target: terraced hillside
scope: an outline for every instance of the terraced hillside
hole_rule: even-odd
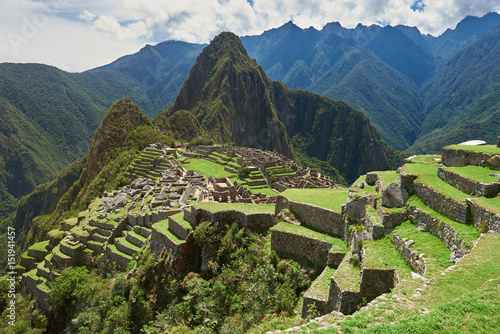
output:
[[[168,168],[159,176],[149,175],[150,180],[142,178],[135,171],[154,155],[161,153],[147,148],[132,165],[136,179],[130,184],[91,203],[87,210],[63,222],[61,230],[50,231],[48,240],[32,245],[23,256],[17,270],[22,273],[22,292],[24,296],[32,295],[37,307],[48,315],[51,311],[50,295],[54,280],[69,266],[104,267],[109,266],[121,271],[132,271],[143,251],[148,250],[161,259],[168,253],[166,273],[178,277],[217,270],[212,259],[218,256],[209,246],[199,244],[200,226],[229,226],[235,222],[240,229],[261,233],[264,238],[269,238],[269,247],[282,259],[293,259],[315,278],[303,296],[295,317],[264,322],[252,332],[263,332],[277,327],[303,325],[292,329],[298,332],[318,331],[328,333],[334,330],[354,332],[361,328],[370,331],[398,329],[405,320],[420,328],[421,323],[410,317],[428,313],[442,315],[439,326],[457,326],[446,322],[445,305],[459,297],[459,304],[484,290],[496,290],[496,285],[490,281],[499,277],[498,235],[500,231],[500,175],[493,169],[500,154],[500,147],[444,147],[442,156],[417,156],[409,158],[399,171],[371,172],[362,176],[348,189],[289,189],[277,195],[274,204],[219,203],[196,195],[192,182],[200,180],[199,171],[183,172],[176,180],[170,178]],[[202,158],[193,153],[183,153],[190,161],[181,163],[194,168],[201,161],[210,160],[209,171],[233,173],[233,165],[242,166],[235,157],[212,150]],[[488,313],[483,315],[494,322],[498,319]],[[423,321],[435,321],[429,315]],[[308,322],[304,320],[322,316]]]

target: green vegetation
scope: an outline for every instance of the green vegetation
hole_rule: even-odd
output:
[[[204,159],[197,159],[191,158],[185,163],[180,164],[188,170],[192,170],[196,172],[203,173],[207,177],[228,177],[233,175],[233,174],[224,170],[224,166],[218,164]]]
[[[485,167],[470,165],[469,166],[459,167],[446,167],[446,169],[461,176],[477,182],[492,183],[499,183],[499,177],[489,176],[494,172],[490,169]]]
[[[479,238],[480,232],[472,225],[468,225],[459,223],[445,216],[429,207],[425,205],[421,199],[416,196],[410,196],[407,202],[408,205],[413,206],[424,212],[428,213],[431,217],[437,219],[453,228],[457,232],[459,237],[466,242],[467,247],[472,249],[472,243]]]
[[[321,274],[316,279],[312,284],[310,288],[307,292],[307,294],[324,299],[328,299],[330,289],[331,279],[335,272],[334,268],[327,265]]]
[[[495,145],[477,145],[472,146],[462,145],[452,145],[444,147],[446,149],[465,150],[469,151],[486,153],[491,155],[500,154],[500,148]]]
[[[472,201],[480,206],[485,208],[494,213],[500,214],[500,198],[498,197],[491,198],[479,197],[481,198],[476,198],[472,199]]]
[[[411,274],[411,269],[406,264],[392,243],[392,234],[389,234],[380,239],[371,241],[364,241],[362,246],[365,252],[365,255],[363,259],[363,264],[365,268],[374,269],[396,269],[400,279],[410,278]]]
[[[405,164],[402,171],[408,174],[417,175],[418,177],[415,182],[423,184],[430,187],[434,189],[443,195],[451,198],[455,200],[460,202],[465,203],[465,199],[471,196],[460,191],[444,181],[437,177],[437,164],[421,163],[411,163],[409,164]]]
[[[368,194],[377,194],[375,185],[371,186],[367,184],[366,185],[365,179],[366,181],[366,175],[362,175],[351,185],[350,189],[360,193],[364,192]],[[358,186],[361,182],[365,182],[364,186],[363,188],[359,188]]]
[[[342,262],[334,273],[333,276],[336,280],[342,290],[348,290],[356,292],[360,290],[361,277],[359,273],[362,269],[360,265],[353,265],[349,260],[353,254],[349,251]]]
[[[280,195],[284,196],[290,200],[295,201],[311,204],[335,211],[340,213],[341,209],[341,205],[345,203],[349,190],[347,189],[287,189]]]
[[[432,278],[436,277],[440,274],[447,268],[453,264],[450,261],[450,251],[439,239],[428,232],[422,232],[418,230],[408,221],[406,221],[395,229],[395,230],[400,237],[408,240],[412,240],[415,242],[411,247],[412,249],[424,254],[424,256],[426,263],[426,278]]]
[[[341,252],[345,251],[347,247],[345,243],[341,238],[331,235],[327,233],[317,231],[309,227],[288,223],[283,221],[272,227],[271,229],[289,233],[295,234],[314,239],[327,242],[332,244],[331,251],[337,251]]]

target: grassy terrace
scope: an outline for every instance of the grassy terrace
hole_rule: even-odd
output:
[[[332,251],[337,251],[341,252],[346,251],[347,248],[345,243],[342,239],[323,232],[319,232],[307,227],[302,226],[289,223],[285,222],[281,222],[271,228],[273,230],[275,230],[294,234],[327,242],[332,244]]]
[[[491,198],[479,197],[481,198],[477,198],[473,199],[473,202],[484,208],[488,209],[491,212],[498,214],[500,214],[500,198],[498,197]]]
[[[231,203],[202,202],[204,203],[197,203],[194,208],[199,208],[204,209],[208,211],[215,212],[227,210],[231,210],[238,211],[248,214],[261,213],[267,213],[274,214],[275,210],[274,205],[270,205],[260,204],[259,205],[253,204]]]
[[[247,190],[248,188],[252,193],[257,194],[260,192],[261,193],[266,195],[270,197],[278,195],[279,193],[273,190],[266,186],[247,186]]]
[[[459,150],[459,149],[476,152],[481,152],[494,155],[495,154],[500,154],[500,148],[499,148],[495,145],[481,145],[477,146],[459,145],[453,145],[443,148],[446,149],[452,149]]]
[[[372,269],[396,269],[398,274],[402,279],[411,277],[411,270],[407,265],[393,245],[392,242],[392,235],[390,234],[380,239],[372,241],[366,241],[362,244],[365,251],[365,255],[363,259],[363,264],[365,268]]]
[[[233,174],[224,170],[224,166],[218,164],[204,159],[198,159],[190,158],[187,163],[180,164],[187,169],[193,170],[193,171],[202,173],[208,177],[212,176],[213,177],[228,177],[233,175]]]
[[[371,218],[370,221],[375,225],[379,226],[383,226],[381,222],[381,219],[376,209],[370,206],[366,208],[366,214]]]
[[[434,218],[439,220],[453,228],[458,234],[461,239],[469,243],[472,247],[472,242],[478,239],[481,233],[472,225],[467,225],[459,223],[445,216],[429,207],[425,205],[421,199],[416,196],[411,196],[407,202],[407,204],[415,207],[429,214]]]
[[[49,240],[45,240],[47,241],[44,241],[34,244],[33,245],[28,248],[30,249],[44,252],[48,252],[49,250],[48,248],[49,244]]]
[[[360,192],[365,192],[369,194],[375,194],[377,193],[375,187],[376,189],[375,185],[371,186],[365,183],[363,188],[359,188],[358,186],[361,182],[365,182],[366,178],[366,175],[361,175],[352,185],[350,188],[355,191]]]
[[[426,278],[432,278],[436,277],[447,268],[453,264],[450,261],[450,251],[440,240],[429,232],[422,232],[416,229],[410,221],[406,221],[395,229],[400,237],[413,240],[415,243],[411,246],[413,250],[423,253],[426,263]]]
[[[312,284],[310,288],[307,292],[307,294],[316,297],[324,299],[328,299],[329,291],[330,290],[331,278],[335,272],[334,267],[326,266],[322,273],[318,277]]]
[[[190,223],[188,221],[184,220],[184,213],[182,212],[169,217],[173,220],[186,229],[192,229],[192,227]]]
[[[491,173],[495,173],[496,172],[486,167],[471,165],[467,166],[461,167],[446,167],[446,169],[461,176],[477,182],[492,183],[499,183],[499,178],[494,176],[490,176]]]
[[[362,277],[358,274],[362,270],[360,266],[355,266],[348,261],[351,257],[351,252],[348,252],[340,265],[333,275],[338,283],[342,290],[348,290],[356,292],[360,290],[360,285]]]
[[[111,251],[113,253],[118,254],[130,260],[133,260],[132,256],[129,255],[119,250],[118,249],[115,244],[108,244],[107,246]]]
[[[165,235],[173,242],[178,245],[186,241],[185,240],[181,239],[177,236],[174,234],[168,229],[169,225],[168,218],[167,220],[163,220],[154,224],[154,228],[160,233],[161,233]]]
[[[403,172],[414,175],[416,175],[419,177],[414,181],[417,183],[423,184],[432,188],[440,192],[444,196],[449,197],[455,200],[460,202],[465,203],[465,199],[470,197],[470,195],[464,193],[455,188],[444,181],[437,177],[437,165],[430,163],[412,163],[408,164],[405,164],[403,168]]]
[[[335,211],[341,213],[341,205],[344,204],[348,195],[349,191],[348,189],[326,189],[320,188],[318,189],[288,189],[283,192],[282,195],[291,201],[295,201],[314,205]]]
[[[397,182],[399,175],[396,171],[376,171],[370,173],[375,173],[379,175],[380,180],[384,182],[387,185],[394,182]]]

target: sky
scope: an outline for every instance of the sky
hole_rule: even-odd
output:
[[[260,34],[266,30],[278,27],[290,21],[302,28],[314,27],[319,30],[328,22],[339,22],[343,27],[354,28],[357,24],[402,25],[415,26],[423,33],[438,36],[448,28],[454,29],[457,23],[468,15],[482,16],[491,11],[500,12],[500,2],[496,0],[305,0],[110,0],[0,0],[0,62],[28,63],[42,63],[54,66],[66,71],[79,72],[109,63],[124,55],[134,53],[147,44],[153,45],[166,40],[178,40],[195,43],[207,43],[221,31],[231,31],[240,36]]]

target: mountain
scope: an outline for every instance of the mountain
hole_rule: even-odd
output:
[[[172,107],[168,108],[155,119],[155,124],[170,132],[185,123],[186,115],[190,115],[188,123],[194,123],[193,127],[201,130],[204,135],[220,143],[231,143],[276,151],[291,157],[295,155],[300,160],[316,159],[331,164],[349,183],[364,171],[390,168],[402,155],[385,144],[378,132],[364,115],[341,101],[336,101],[305,91],[293,91],[281,82],[271,81],[260,66],[249,57],[239,38],[231,33],[221,33],[201,53],[192,69]],[[185,116],[173,119],[179,113]]]
[[[498,26],[489,33],[448,59],[439,67],[435,76],[423,89],[425,93],[424,98],[427,116],[422,126],[421,136],[410,150],[410,152],[435,152],[442,146],[471,139],[481,138],[491,143],[495,143],[500,131],[499,121],[500,117],[500,65],[500,26]]]
[[[365,113],[377,128],[387,142],[398,149],[404,150],[413,144],[420,130],[422,104],[418,96],[418,87],[412,80],[380,59],[374,52],[354,40],[354,32],[332,24],[325,26],[321,32],[310,29],[303,30],[290,23],[280,28],[261,34],[260,40],[254,37],[243,37],[242,42],[250,47],[249,54],[262,64],[265,71],[273,80],[281,80],[291,88],[308,90],[335,99],[342,100]],[[356,34],[357,39],[369,44],[368,39],[376,36],[389,29],[378,27],[370,27],[358,26],[359,34]],[[301,41],[307,41],[304,49],[300,46],[297,51],[291,50],[286,53],[280,52],[287,45],[292,46]],[[390,44],[390,37],[386,36],[375,41],[383,45]],[[395,32],[410,44],[415,44],[401,33]],[[381,43],[381,39],[387,40],[386,44]]]

